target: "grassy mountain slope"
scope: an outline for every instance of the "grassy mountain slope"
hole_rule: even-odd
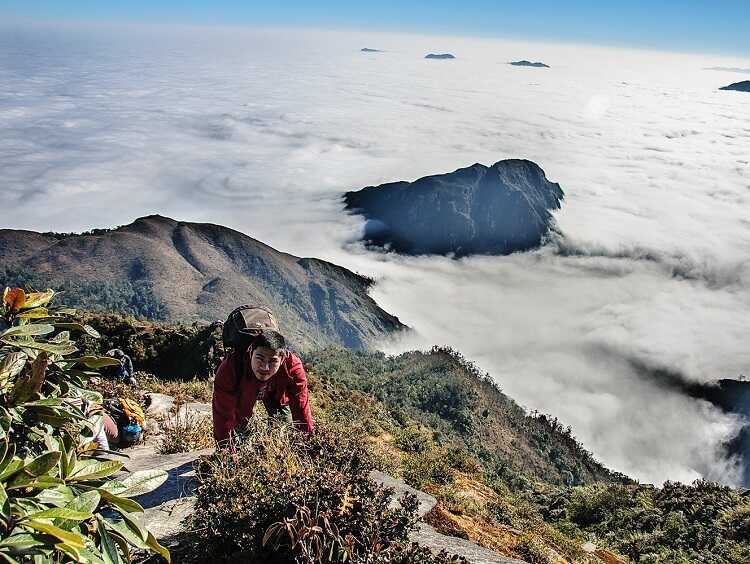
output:
[[[365,349],[385,334],[405,328],[397,318],[382,310],[367,294],[371,280],[333,264],[310,258],[299,258],[276,250],[239,232],[218,225],[180,222],[160,216],[148,216],[120,228],[77,235],[43,234],[26,231],[0,230],[0,284],[48,286],[69,290],[64,299],[71,305],[77,305],[75,296],[84,297],[88,306],[111,310],[123,305],[134,315],[157,319],[188,322],[222,320],[233,308],[242,303],[268,304],[277,314],[284,333],[297,346],[304,349],[332,344]]]
[[[370,353],[329,348],[304,355],[312,370],[341,385],[372,395],[390,408],[417,419],[446,438],[464,443],[470,451],[496,472],[507,477],[522,476],[557,484],[580,484],[603,480],[618,480],[626,478],[611,472],[601,465],[575,439],[569,430],[553,417],[528,413],[513,400],[501,392],[488,375],[482,373],[458,353],[449,349],[434,348],[431,352],[409,352],[392,358],[378,352]]]

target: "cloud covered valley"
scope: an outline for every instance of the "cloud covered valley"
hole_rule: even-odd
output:
[[[750,94],[717,91],[750,62],[726,57],[447,37],[224,28],[5,26],[0,29],[0,166],[3,183],[3,227],[63,231],[115,226],[151,213],[230,226],[288,253],[327,259],[378,279],[372,294],[380,305],[416,329],[405,341],[383,344],[390,351],[448,343],[487,370],[504,390],[529,409],[555,414],[606,465],[644,481],[689,480],[702,476],[737,484],[740,462],[727,456],[723,445],[737,433],[742,421],[649,376],[652,370],[666,369],[688,382],[706,383],[750,373],[750,150]],[[556,219],[564,236],[537,251],[502,257],[404,257],[367,251],[357,241],[362,219],[344,214],[341,194],[364,186],[446,172],[477,162],[489,165],[503,158],[527,158],[539,164],[567,195]],[[512,67],[508,60],[543,60],[550,69]],[[454,52],[456,60],[423,60],[426,52]],[[360,53],[364,46],[382,49],[379,53]]]

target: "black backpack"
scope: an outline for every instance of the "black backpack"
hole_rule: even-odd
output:
[[[223,325],[222,338],[225,354],[233,356],[235,373],[238,384],[240,377],[244,374],[245,364],[245,353],[256,337],[264,330],[268,329],[278,331],[278,324],[272,311],[267,306],[259,305],[242,305],[231,312]]]

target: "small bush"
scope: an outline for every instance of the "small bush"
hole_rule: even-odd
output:
[[[191,415],[182,416],[178,413],[166,419],[162,424],[163,436],[157,446],[159,454],[170,454],[188,452],[212,447],[214,444],[212,423],[210,418]]]
[[[403,497],[400,508],[390,509],[390,492],[369,479],[369,472],[376,464],[363,434],[348,426],[331,424],[320,425],[313,435],[301,434],[288,426],[267,423],[256,418],[252,421],[245,437],[238,440],[234,452],[222,451],[199,465],[196,510],[190,521],[188,537],[195,546],[191,556],[197,562],[238,561],[277,563],[342,562],[346,560],[376,562],[410,562],[407,536],[415,523],[417,501],[413,496]],[[393,560],[396,554],[402,554],[404,558]]]
[[[402,474],[405,481],[417,489],[423,489],[429,486],[450,484],[453,480],[452,468],[442,449],[434,449],[426,452],[408,454],[404,457],[402,465]]]
[[[435,447],[432,437],[432,433],[426,429],[422,427],[414,425],[410,425],[396,432],[394,436],[396,445],[404,451],[414,453],[422,453],[432,449]]]

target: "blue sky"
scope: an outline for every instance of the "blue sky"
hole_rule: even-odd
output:
[[[409,1],[382,0],[361,2],[336,0],[263,2],[232,0],[201,1],[193,0],[107,2],[100,0],[0,0],[0,19],[66,20],[85,21],[294,26],[486,36],[555,40],[689,51],[750,55],[750,5],[747,0],[663,0],[659,1],[625,0],[596,1],[588,0],[537,0],[533,2],[498,0],[466,0],[462,2],[441,0]]]

